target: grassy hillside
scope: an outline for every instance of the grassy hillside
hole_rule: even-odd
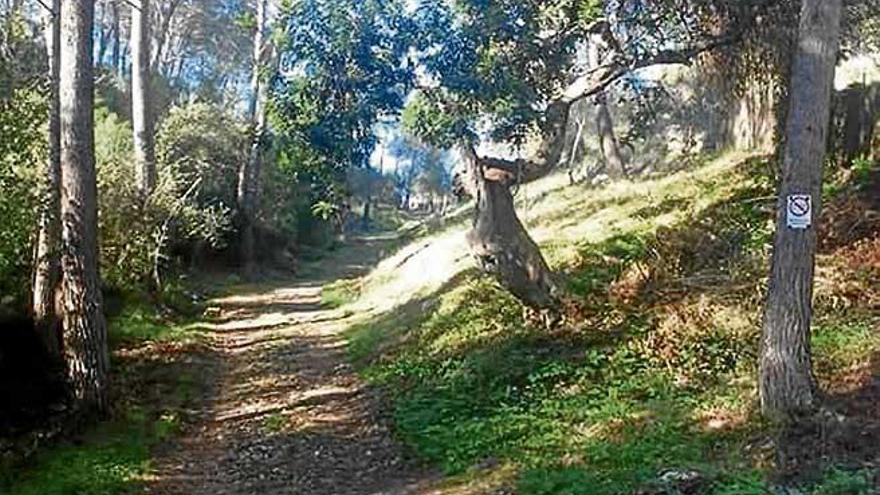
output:
[[[668,176],[604,187],[568,186],[565,177],[552,177],[519,189],[519,211],[567,288],[565,324],[551,331],[530,322],[516,301],[475,270],[465,246],[466,214],[403,248],[365,277],[327,288],[333,303],[356,315],[348,332],[351,353],[366,378],[388,394],[397,433],[420,456],[455,479],[442,493],[596,494],[657,493],[765,494],[778,483],[798,485],[804,494],[876,493],[876,465],[878,374],[880,366],[880,332],[874,304],[880,291],[876,243],[847,241],[826,248],[817,282],[814,346],[817,374],[833,408],[798,431],[784,431],[762,422],[756,411],[756,354],[775,199],[772,172],[765,159],[740,153],[708,159],[702,167]],[[830,191],[851,190],[843,182]]]

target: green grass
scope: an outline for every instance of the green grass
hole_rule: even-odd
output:
[[[874,313],[856,310],[852,310],[844,312],[839,311],[829,313],[817,321],[814,328],[812,340],[813,352],[816,357],[814,365],[819,378],[830,379],[840,370],[846,369],[850,364],[867,362],[880,348],[880,333],[877,329],[877,317]]]
[[[636,487],[651,480],[661,468],[680,466],[702,467],[708,463],[737,464],[734,447],[744,440],[744,431],[706,432],[690,415],[716,393],[676,383],[676,378],[639,348],[647,334],[646,322],[637,315],[628,315],[619,326],[600,332],[554,338],[522,321],[516,304],[488,280],[476,279],[442,296],[443,304],[414,330],[417,336],[389,362],[376,363],[365,370],[366,376],[392,393],[396,404],[395,421],[401,437],[422,455],[451,474],[460,474],[492,457],[520,465],[519,493],[580,493],[609,494]],[[362,328],[353,334],[354,346],[366,334]]]
[[[200,340],[203,336],[195,322],[165,318],[158,314],[156,310],[144,304],[126,306],[118,316],[108,321],[108,337],[110,341],[111,348],[139,345],[145,342],[176,342],[181,343]]]
[[[0,493],[12,495],[112,495],[134,493],[150,470],[150,452],[152,448],[176,433],[180,427],[186,406],[193,400],[202,386],[197,373],[181,361],[203,337],[197,326],[163,317],[143,300],[128,298],[126,304],[107,322],[111,349],[135,349],[146,344],[159,343],[171,345],[175,349],[166,356],[158,346],[142,359],[114,353],[112,360],[114,400],[114,413],[112,419],[92,426],[79,435],[41,449],[35,458],[29,459],[25,466],[9,467],[0,472]]]
[[[150,469],[150,448],[171,435],[178,428],[178,420],[172,413],[155,418],[140,407],[131,406],[121,418],[99,425],[73,443],[67,443],[55,446],[43,452],[34,460],[32,468],[26,470],[8,489],[6,493],[18,495],[112,495],[132,492],[137,483]]]
[[[282,432],[286,429],[288,421],[285,415],[277,413],[266,416],[263,420],[263,424],[262,425],[264,430],[269,433],[278,433]]]
[[[520,305],[490,279],[466,270],[429,294],[402,298],[397,309],[357,322],[348,332],[351,356],[369,382],[383,389],[392,402],[394,426],[399,437],[424,459],[463,480],[481,477],[473,473],[502,466],[514,473],[508,482],[520,495],[567,494],[614,495],[652,487],[666,469],[698,470],[707,480],[702,493],[717,495],[767,494],[772,454],[752,446],[774,435],[756,411],[755,375],[760,314],[772,228],[773,178],[764,162],[750,161],[731,170],[714,166],[662,180],[654,200],[639,196],[638,186],[625,186],[634,196],[609,200],[603,190],[586,200],[579,188],[563,189],[530,207],[530,228],[550,239],[542,244],[555,267],[565,275],[568,301],[577,309],[569,327],[551,332],[524,320]],[[880,347],[875,327],[859,312],[838,313],[820,306],[814,347],[818,370],[829,377],[870,358]],[[835,492],[838,486],[858,486],[859,473],[831,471],[822,482],[802,488],[802,494],[863,493],[856,491]],[[374,273],[366,290],[381,293],[380,279],[395,280],[396,274]]]
[[[357,280],[339,280],[323,287],[321,294],[321,304],[326,308],[331,309],[335,309],[351,303],[357,299],[360,293],[360,287]]]

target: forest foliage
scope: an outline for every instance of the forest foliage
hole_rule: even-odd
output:
[[[863,80],[832,98],[803,98],[815,86],[828,93],[835,62],[878,51],[880,2],[828,0],[557,0],[420,0],[147,1],[146,90],[134,88],[130,12],[117,1],[100,0],[93,32],[94,148],[98,254],[93,299],[82,304],[67,272],[60,287],[62,327],[89,310],[99,315],[83,348],[111,363],[112,418],[85,440],[90,449],[68,444],[45,451],[22,493],[91,489],[96,493],[117,493],[148,473],[151,449],[175,433],[201,382],[189,354],[206,352],[200,327],[188,321],[201,312],[198,280],[237,270],[249,282],[263,274],[304,276],[302,266],[323,261],[355,231],[395,230],[415,213],[425,222],[398,230],[383,255],[416,238],[363,278],[328,284],[316,306],[344,314],[350,353],[364,379],[387,395],[395,433],[414,453],[456,480],[497,473],[500,485],[524,494],[665,493],[657,474],[686,467],[699,471],[703,494],[768,493],[770,472],[796,480],[805,493],[868,494],[879,478],[863,445],[846,451],[853,433],[824,408],[833,400],[856,421],[871,422],[856,406],[872,388],[845,387],[876,376],[876,218],[859,212],[876,209],[876,118],[880,113],[880,91]],[[0,318],[33,314],[44,213],[50,209],[51,112],[54,89],[44,31],[53,20],[40,6],[6,1],[0,11]],[[785,231],[777,197],[809,174],[822,227],[802,234]],[[780,386],[778,411],[757,405],[771,385],[789,382],[764,371],[766,361],[784,362],[796,350],[795,372],[807,377],[807,419]],[[76,269],[70,254],[90,242],[70,243],[72,222],[60,223],[68,230],[49,255]],[[759,312],[765,301],[794,285],[797,290],[777,320]],[[800,8],[842,13],[842,25],[820,30],[821,16],[797,16]],[[798,256],[778,261],[786,233],[804,245]],[[734,134],[744,132],[764,148],[740,154]],[[133,125],[152,118],[149,153]],[[828,34],[821,54],[810,53],[809,36]],[[767,268],[787,262],[804,268],[774,271],[768,287]],[[830,447],[827,458],[815,458],[809,442]],[[822,119],[816,140],[808,111]],[[773,353],[771,336],[790,339]],[[792,272],[810,282],[785,285]],[[144,187],[144,172],[155,172],[155,184]],[[247,269],[250,255],[260,263],[256,274]],[[266,420],[268,430],[283,429],[273,416]]]

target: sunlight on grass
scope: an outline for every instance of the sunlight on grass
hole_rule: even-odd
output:
[[[747,187],[752,180],[737,167],[755,155],[733,152],[713,160],[704,167],[644,181],[616,183],[604,188],[593,188],[585,185],[567,186],[568,177],[564,174],[556,174],[522,187],[517,196],[517,208],[532,234],[542,247],[551,265],[558,267],[573,257],[580,243],[601,241],[625,232],[648,233],[663,225],[671,225],[688,215],[733,194],[738,188]],[[351,305],[357,313],[389,311],[411,300],[431,294],[455,276],[473,266],[465,237],[469,222],[467,207],[462,207],[454,217],[456,221],[447,223],[443,229],[414,241],[380,263],[362,282],[361,289],[363,296]],[[646,208],[672,204],[678,198],[694,202],[687,207],[663,211],[657,215],[635,215]]]
[[[349,280],[343,279],[323,287],[321,293],[321,303],[323,307],[330,309],[335,309],[354,302],[358,297],[360,293],[360,288],[357,280]]]
[[[29,468],[16,476],[12,481],[9,493],[17,495],[113,495],[130,492],[150,471],[150,449],[177,431],[181,425],[176,413],[168,411],[157,416],[139,406],[131,406],[123,416],[108,423],[102,423],[74,442],[53,446],[40,453]]]
[[[363,279],[362,297],[348,306],[361,309],[348,330],[350,353],[368,381],[386,391],[394,407],[393,419],[397,434],[421,456],[453,477],[449,490],[437,493],[464,493],[480,479],[502,472],[500,485],[523,495],[560,494],[610,495],[651,488],[666,469],[696,470],[705,477],[704,494],[766,494],[766,471],[773,463],[767,452],[750,446],[771,433],[756,411],[756,357],[772,225],[773,179],[764,163],[747,154],[728,154],[690,171],[638,182],[624,182],[600,189],[566,185],[564,176],[555,176],[522,188],[517,199],[521,214],[552,264],[563,277],[576,324],[550,332],[525,320],[519,303],[472,267],[464,240],[465,225],[413,241]],[[851,314],[819,324],[814,341],[818,369],[832,375],[864,362],[880,348],[875,328]],[[821,481],[802,493],[824,493]]]

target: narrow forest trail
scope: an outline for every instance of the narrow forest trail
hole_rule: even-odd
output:
[[[197,420],[177,440],[159,451],[145,493],[160,495],[283,494],[372,495],[424,493],[434,476],[405,459],[400,445],[393,440],[376,395],[366,388],[348,363],[344,338],[340,335],[345,315],[321,307],[321,287],[325,282],[362,273],[381,258],[396,238],[390,235],[359,239],[322,260],[311,276],[286,283],[274,281],[266,288],[236,290],[234,294],[212,302],[216,316],[209,328],[211,345],[217,357],[206,377],[208,393],[195,414]]]

